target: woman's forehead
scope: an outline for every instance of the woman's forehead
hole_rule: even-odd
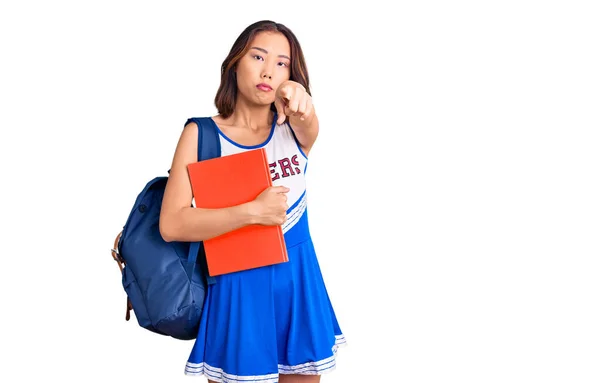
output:
[[[282,33],[276,32],[263,31],[257,34],[253,39],[250,45],[250,48],[261,48],[262,50],[266,50],[268,54],[285,55],[289,56],[290,52],[290,48],[289,43],[287,39]]]

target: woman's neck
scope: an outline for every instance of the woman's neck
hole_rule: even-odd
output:
[[[270,109],[270,105],[249,105],[238,98],[235,109],[231,116],[224,120],[227,125],[248,128],[251,130],[256,131],[263,129],[266,127],[270,128],[273,120],[274,116]]]

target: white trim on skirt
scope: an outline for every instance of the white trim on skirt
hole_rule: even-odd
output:
[[[244,382],[277,383],[279,374],[319,375],[333,371],[336,366],[336,356],[338,348],[346,346],[346,340],[344,335],[335,335],[336,342],[332,348],[333,356],[317,361],[292,366],[282,365],[278,365],[279,373],[250,376],[244,376],[229,374],[218,368],[209,365],[205,363],[186,363],[185,374],[193,376],[204,376],[213,381],[220,383],[237,383]]]

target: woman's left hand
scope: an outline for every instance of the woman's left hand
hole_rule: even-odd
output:
[[[275,95],[275,104],[278,116],[277,124],[281,124],[285,122],[286,116],[297,116],[303,121],[309,118],[313,111],[312,98],[301,84],[293,81],[286,81],[277,88]]]

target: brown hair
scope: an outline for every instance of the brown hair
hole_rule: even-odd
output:
[[[263,31],[278,32],[282,33],[287,39],[290,45],[291,53],[290,80],[297,82],[303,86],[310,95],[309,82],[309,78],[304,56],[299,42],[291,30],[282,24],[276,23],[269,20],[262,20],[248,26],[238,37],[234,43],[228,55],[221,65],[221,82],[215,98],[215,105],[220,115],[227,119],[233,112],[235,107],[237,94],[237,84],[235,74],[236,63],[248,52],[250,44],[256,34]],[[274,104],[271,104],[271,110],[276,111]]]

